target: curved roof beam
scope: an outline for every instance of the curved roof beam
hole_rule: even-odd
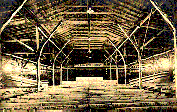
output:
[[[118,51],[122,59],[124,64],[125,76],[125,86],[126,84],[126,72],[127,74],[126,67],[126,63],[124,57],[120,51],[118,48],[117,50],[117,48],[114,44],[110,39],[111,38],[107,37],[110,42],[116,50],[114,51]],[[116,64],[116,66],[117,66],[117,65]]]
[[[10,22],[13,18],[22,8],[27,1],[28,0],[24,0],[23,2],[17,9],[11,16],[9,20],[4,24],[3,25],[1,29],[0,30],[0,35],[4,29]]]
[[[48,39],[47,37],[47,39],[41,48],[40,53],[39,51],[38,64],[37,70],[38,69],[37,71],[38,77],[37,76],[38,80],[37,78],[38,84],[38,90],[40,90],[40,60],[43,50],[45,46],[53,35],[57,29],[62,23],[63,22],[59,22],[59,23],[54,29],[51,33],[49,37]],[[41,29],[38,27],[39,30],[43,33]]]
[[[55,71],[54,69],[55,65],[55,62],[57,58],[62,51],[70,41],[70,38],[64,45],[61,49],[56,55],[53,62],[53,67],[52,65],[53,69],[53,87],[55,84],[54,80],[55,76],[54,78],[55,75]]]

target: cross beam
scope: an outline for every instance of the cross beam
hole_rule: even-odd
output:
[[[54,59],[53,64],[53,87],[55,84],[54,80],[55,76],[54,78],[55,72],[55,70],[54,66],[55,68],[55,63],[56,59],[58,56],[66,46],[70,41],[70,38],[61,49],[57,54]],[[62,64],[61,65],[62,67]],[[62,74],[61,73],[61,75],[62,75]],[[61,79],[60,80],[61,82]]]

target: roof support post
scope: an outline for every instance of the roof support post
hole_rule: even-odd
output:
[[[40,60],[37,65],[38,70],[37,71],[36,78],[38,85],[38,91],[40,89]],[[37,51],[39,50],[39,36],[38,27],[36,25],[36,39]],[[37,80],[38,78],[39,80]],[[38,81],[39,81],[39,82],[38,83]]]
[[[0,78],[2,78],[2,44],[0,42]],[[1,87],[1,82],[0,85]],[[1,40],[1,36],[0,38]]]
[[[36,77],[38,86],[38,91],[40,91],[40,80],[41,70],[40,72],[41,69],[40,64],[40,60],[38,58],[37,67],[37,79]]]
[[[40,60],[44,47],[52,36],[60,25],[63,23],[61,22],[59,22],[59,23],[54,29],[47,40],[46,41],[41,48],[38,59],[38,65],[37,70],[38,68],[37,72],[38,76],[37,81],[38,79],[38,92],[40,89]],[[45,35],[43,31],[38,27],[38,28],[41,32],[42,33]]]
[[[125,70],[125,78],[126,78],[126,64],[124,58],[121,52],[120,51],[115,45],[115,44],[112,42],[109,37],[107,37],[108,39],[116,50],[115,51],[118,51],[123,61],[124,64],[124,70]],[[125,85],[126,85],[126,81],[125,81]],[[125,79],[125,80],[127,80]]]
[[[62,83],[62,65],[61,63],[60,70],[60,86]]]
[[[67,60],[67,82],[68,80],[68,74],[69,76],[68,71],[69,67],[68,69],[69,65],[68,67],[69,62],[68,64],[69,60]]]
[[[118,68],[117,55],[117,51],[116,54],[116,58],[115,56],[116,62],[116,72],[117,84],[119,84],[118,81]]]
[[[41,31],[41,32],[44,36],[47,40],[48,38],[48,42],[49,41],[59,50],[61,49],[51,40],[49,40],[51,39],[46,36],[48,35],[45,35],[43,31],[38,27],[39,31]],[[66,56],[65,52],[64,54],[63,51],[61,52],[65,55],[63,56]],[[41,26],[44,28],[45,28],[42,24]],[[48,31],[47,28],[46,31]],[[49,31],[48,33],[50,33]],[[61,24],[62,24],[62,23],[61,22]],[[59,27],[59,26],[58,25],[58,27]]]
[[[172,29],[174,38],[174,58],[175,62],[174,69],[175,80],[176,94],[176,99],[177,97],[177,56],[176,41],[176,30],[174,26],[171,22],[167,17],[165,14],[164,16],[164,14],[158,6],[151,0],[150,1],[151,3],[155,8],[161,15],[167,24],[169,24]]]
[[[39,50],[39,33],[37,25],[36,27],[36,39],[37,51]]]
[[[128,40],[129,38],[129,40],[132,44],[136,50],[138,54],[139,70],[139,87],[141,90],[141,85],[142,87],[141,83],[142,85],[142,76],[141,63],[142,63],[141,60],[141,56],[140,51],[131,39],[130,36],[129,37],[125,31],[124,31],[120,25],[118,25],[121,30],[127,38]]]
[[[53,64],[53,87],[55,84],[54,80],[55,76],[55,62],[58,56],[66,46],[70,41],[69,39],[65,44],[57,54],[54,59]],[[61,65],[62,67],[62,64]]]
[[[112,80],[112,76],[111,69],[111,65],[112,59],[110,59],[110,80]]]

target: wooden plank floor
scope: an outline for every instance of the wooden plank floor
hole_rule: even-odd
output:
[[[52,87],[49,87],[48,90],[43,91],[39,92],[29,92],[29,90],[31,91],[36,91],[36,88],[33,88],[33,90],[30,90],[31,88],[18,88],[5,89],[1,91],[2,98],[1,99],[1,109],[8,108],[20,108],[37,107],[41,106],[46,108],[51,106],[56,107],[67,107],[72,105],[73,106],[84,107],[90,105],[95,108],[95,104],[97,109],[101,105],[111,105],[115,108],[121,107],[136,106],[144,106],[142,105],[151,106],[155,106],[158,104],[162,106],[172,106],[177,104],[177,99],[173,97],[169,98],[163,93],[159,94],[159,91],[153,91],[142,89],[134,89],[136,88],[130,85],[121,85],[116,84],[116,81],[106,81],[102,80],[104,81],[96,81],[93,83],[89,83],[85,85],[80,83],[81,84],[75,85],[79,82],[75,81],[72,86],[72,82],[66,82],[61,85]],[[102,106],[99,108],[103,108]]]

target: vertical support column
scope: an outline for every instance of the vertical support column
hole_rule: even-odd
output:
[[[2,49],[2,44],[0,42],[0,79],[1,81],[2,75],[2,50],[1,47]],[[0,81],[0,87],[1,89],[2,84]],[[1,40],[1,35],[0,38]],[[4,110],[4,109],[3,108],[3,110]]]
[[[106,62],[106,76],[107,74],[107,60]]]
[[[174,76],[175,74],[175,81],[176,95],[176,99],[177,97],[177,55],[176,42],[176,31],[175,29],[173,33],[174,35],[174,53],[175,51],[174,55],[175,61],[175,66],[174,64],[175,67],[175,71],[174,69],[175,73]]]
[[[38,85],[38,92],[40,89],[40,57],[38,60],[37,67],[37,71],[38,69],[36,76],[37,81]],[[38,27],[36,25],[36,39],[37,51],[39,50],[39,36]]]
[[[60,72],[60,86],[62,83],[62,65],[61,63]]]
[[[39,50],[39,33],[37,25],[36,27],[36,38],[37,50]]]
[[[67,68],[67,82],[68,80],[68,66]]]
[[[110,80],[112,80],[111,66],[112,58],[110,58]]]
[[[140,53],[138,53],[138,57],[139,67],[139,88],[142,89],[142,76],[141,63],[141,58]]]
[[[124,44],[124,57],[126,57],[126,49]],[[125,86],[127,81],[126,80],[127,75],[126,77],[127,73],[126,72],[125,77]],[[126,64],[126,59],[125,62]]]
[[[116,62],[116,72],[117,84],[119,84],[118,81],[118,68],[117,55],[117,50],[116,53],[116,58],[115,56]]]
[[[22,85],[23,81],[22,79],[23,69],[23,59],[21,62],[21,86],[20,86],[22,89]]]
[[[53,86],[55,86],[55,69],[53,65]],[[54,48],[53,51],[52,55],[53,59],[54,59],[55,56],[54,55],[55,51],[54,53]],[[53,61],[54,61],[54,60],[53,60]]]
[[[40,67],[41,69],[40,64],[40,59],[38,59],[38,63],[37,66],[38,64],[37,71],[38,69],[37,74],[37,79],[38,87],[38,91],[40,91],[40,73],[41,75],[40,71]]]
[[[53,65],[53,86],[55,86],[55,76],[54,78],[55,74],[55,69]]]
[[[2,44],[0,42],[0,72],[2,75]],[[1,36],[0,38],[1,40]]]
[[[67,61],[67,82],[68,80],[68,59]]]

